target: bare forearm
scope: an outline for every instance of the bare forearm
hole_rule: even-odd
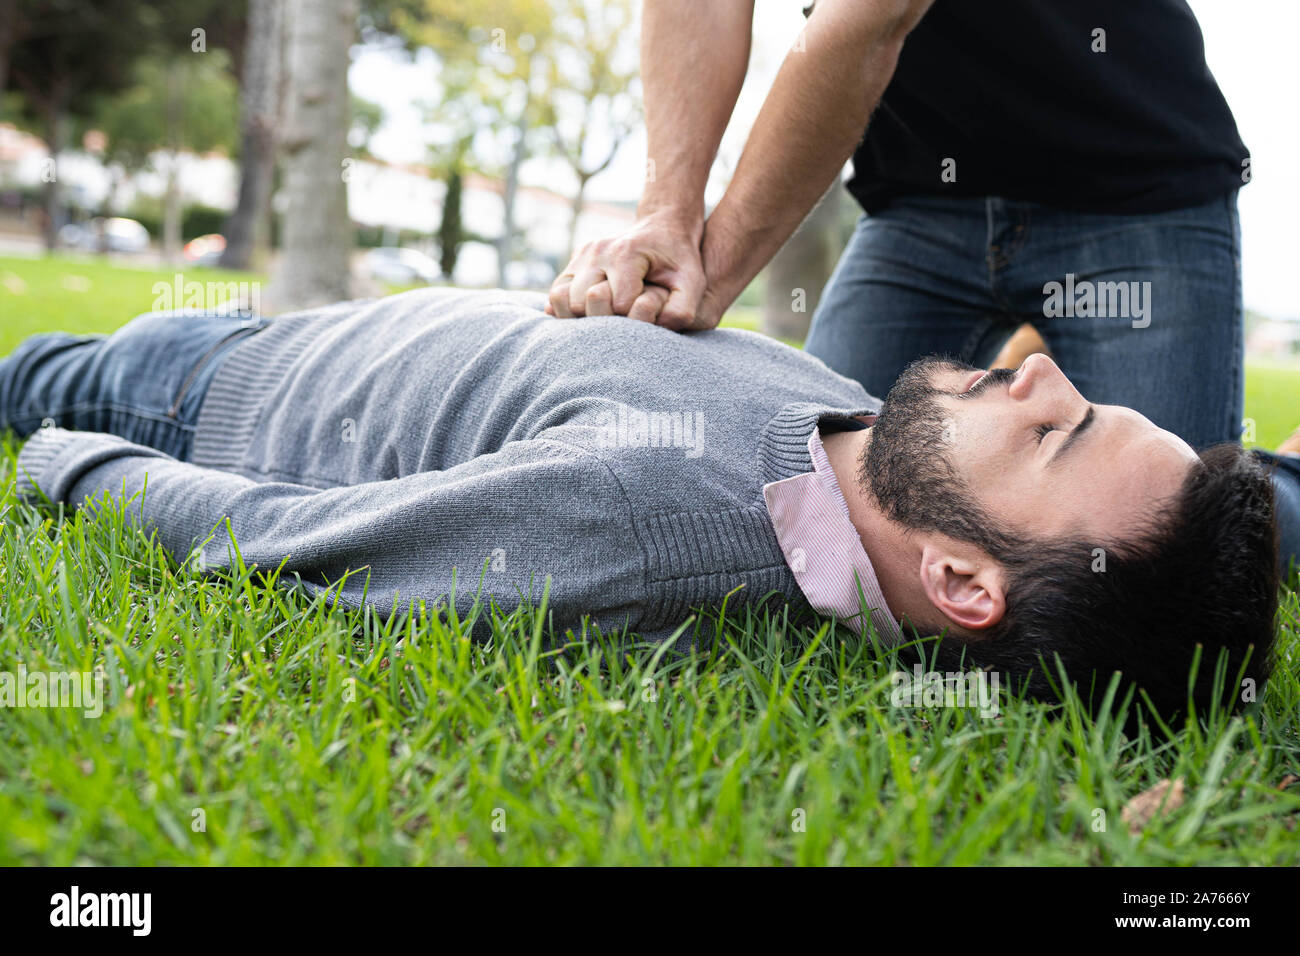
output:
[[[721,139],[731,115],[748,66],[754,0],[645,0],[642,16],[641,70],[648,142],[647,182],[639,209],[640,215],[658,214],[697,224],[702,223],[705,185]]]
[[[804,42],[789,53],[754,126],[730,186],[706,223],[702,254],[711,297],[718,308],[725,308],[780,248],[832,182],[861,139],[868,120],[892,76],[904,38],[930,3],[821,2],[805,27]]]

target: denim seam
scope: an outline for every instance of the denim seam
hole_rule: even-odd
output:
[[[981,343],[985,338],[999,323],[987,313],[977,319],[964,339],[961,349],[960,360],[967,362],[972,362]]]
[[[204,370],[214,361],[224,347],[250,335],[259,329],[253,328],[241,328],[227,335],[214,344],[199,358],[182,383],[167,414],[170,419],[178,420],[181,407],[196,381]]]
[[[1235,326],[1233,347],[1234,359],[1233,409],[1229,413],[1233,420],[1229,422],[1229,434],[1235,434],[1239,440],[1244,429],[1244,311],[1240,240],[1240,226],[1235,207],[1236,191],[1223,198],[1227,213],[1234,278],[1233,321]]]
[[[993,245],[997,232],[995,226],[993,205],[996,197],[985,197],[986,220],[985,261],[986,268],[987,292],[991,300],[995,302],[1003,313],[1009,315],[1013,313],[1011,305],[998,286],[998,272],[1009,263],[1009,259],[999,250],[995,254]]]
[[[131,406],[110,402],[83,402],[71,405],[60,406],[41,415],[30,415],[14,419],[17,422],[33,419],[37,421],[90,410],[108,410],[113,412],[127,414],[161,424],[165,424],[193,432],[196,426],[181,422],[166,415]]]

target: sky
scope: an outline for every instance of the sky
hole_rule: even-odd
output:
[[[1236,117],[1238,128],[1252,157],[1252,181],[1240,190],[1239,203],[1242,231],[1243,291],[1247,308],[1269,316],[1300,319],[1300,235],[1300,170],[1300,61],[1293,46],[1300,33],[1300,0],[1188,0],[1205,35],[1207,61]],[[389,162],[426,162],[428,136],[418,102],[429,99],[436,85],[436,65],[431,57],[406,58],[387,51],[361,48],[350,69],[350,82],[355,94],[383,105],[386,120],[369,145],[372,152]],[[721,148],[706,200],[715,203],[785,54],[803,23],[801,0],[756,0],[754,40],[749,74]],[[636,200],[644,175],[645,137],[639,129],[625,142],[611,166],[588,184],[591,199]],[[563,165],[536,160],[523,167],[523,181],[566,190],[573,181]]]

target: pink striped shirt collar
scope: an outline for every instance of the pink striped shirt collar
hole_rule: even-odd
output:
[[[888,645],[902,644],[904,633],[887,606],[873,567],[851,518],[848,507],[823,447],[818,428],[814,427],[807,443],[814,471],[766,484],[763,489],[765,503],[784,556],[809,604],[819,614],[836,617],[860,635],[863,630],[863,605],[869,611],[878,636]]]

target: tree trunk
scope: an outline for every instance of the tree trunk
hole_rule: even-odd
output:
[[[64,223],[65,217],[59,180],[58,159],[66,145],[67,121],[64,95],[57,90],[44,105],[45,139],[50,161],[44,188],[42,234],[46,252],[51,254],[55,251],[58,231]]]
[[[164,136],[167,153],[167,168],[163,207],[162,257],[165,263],[175,263],[180,259],[181,241],[182,198],[180,186],[180,172],[181,152],[184,141],[184,87],[187,71],[179,59],[173,59],[168,68],[169,89],[164,109]]]
[[[350,254],[353,244],[346,189],[346,138],[349,110],[347,79],[350,46],[355,35],[358,12],[356,0],[292,0],[286,12],[289,84],[287,133],[282,141],[285,156],[284,191],[288,200],[283,222],[283,255],[268,298],[279,309],[297,309],[347,298],[350,286]]]
[[[517,194],[520,168],[526,156],[527,120],[527,106],[521,112],[516,125],[518,136],[511,162],[508,168],[504,185],[503,204],[503,224],[502,233],[498,241],[498,285],[503,288],[507,286],[506,273],[508,264],[513,260],[515,231],[515,205]]]
[[[577,246],[577,237],[579,221],[585,204],[585,190],[590,178],[578,172],[578,187],[572,203],[572,214],[568,247],[571,252],[576,252]]]
[[[182,235],[182,197],[180,187],[180,166],[181,158],[178,150],[168,150],[168,168],[164,196],[162,250],[163,261],[170,264],[178,262],[180,258]]]
[[[520,169],[527,156],[527,138],[532,115],[532,82],[534,63],[529,55],[525,60],[521,76],[524,92],[524,100],[516,120],[517,140],[504,183],[503,206],[503,230],[497,243],[498,255],[498,286],[506,288],[506,269],[514,257],[515,223],[515,206],[518,190]]]
[[[100,207],[99,216],[105,218],[114,216],[118,207],[118,196],[124,184],[126,174],[123,168],[117,164],[111,164],[107,169],[109,176],[109,185]]]
[[[283,0],[250,0],[242,73],[240,183],[237,205],[222,228],[227,243],[218,263],[222,268],[249,269],[270,200],[275,159],[275,131],[280,113],[283,48]]]
[[[762,323],[764,331],[778,337],[797,340],[805,338],[822,289],[832,272],[842,248],[838,219],[843,188],[838,178],[828,192],[767,266]]]

